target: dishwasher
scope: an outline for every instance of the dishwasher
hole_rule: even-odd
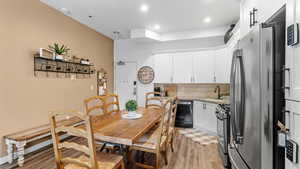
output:
[[[178,107],[177,105],[177,110],[175,124],[176,127],[187,128],[193,128],[193,101],[189,100],[179,100]]]

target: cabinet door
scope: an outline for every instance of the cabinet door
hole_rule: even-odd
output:
[[[230,53],[228,48],[224,48],[222,49],[216,50],[215,55],[215,74],[216,82],[219,83],[229,83],[230,81],[230,72],[232,59],[232,55]]]
[[[201,114],[203,111],[203,106],[201,102],[195,101],[194,100],[193,109],[193,127],[196,129],[200,129],[201,127]]]
[[[193,81],[193,53],[177,53],[179,54],[174,54],[174,74],[173,73],[174,81],[172,82],[177,83],[192,83]]]
[[[194,119],[195,125],[194,123],[194,128],[199,129],[200,129],[215,133],[217,132],[217,119],[215,115],[215,113],[216,105],[214,104],[204,102],[196,101],[195,100],[194,105],[195,109],[194,116],[196,119]]]
[[[286,2],[286,0],[261,0],[257,2],[260,10],[258,13],[259,20],[262,22],[264,22],[272,16],[277,11],[282,7],[283,7]]]
[[[287,127],[291,128],[290,129],[290,131],[288,135],[288,139],[291,139],[296,142],[300,147],[300,102],[296,102],[288,101],[286,103],[286,109],[290,111],[290,113],[286,114],[286,119],[285,119]],[[285,168],[288,169],[300,169],[300,163],[296,164],[291,162],[290,160],[286,158],[285,163]],[[300,157],[300,151],[298,151],[298,157]]]
[[[257,10],[256,15],[260,12],[260,10],[258,8],[257,1],[258,0],[243,0],[240,5],[240,23],[241,33],[240,31],[241,37],[243,37],[248,34],[251,30],[252,28],[250,26],[250,13],[253,9],[254,8],[258,9],[258,11]],[[258,21],[258,17],[256,16],[256,20]]]
[[[197,83],[211,83],[215,82],[214,79],[215,76],[214,73],[215,64],[214,51],[202,51],[200,52],[195,52],[193,64],[194,74],[194,82]]]
[[[206,125],[207,130],[213,132],[213,133],[217,133],[217,119],[215,114],[216,108],[216,104],[206,103],[206,122],[207,120]]]
[[[171,55],[167,54],[159,54],[161,55],[156,55],[154,56],[155,64],[155,82],[158,83],[172,83],[173,79],[173,58]]]
[[[292,47],[287,45],[286,50],[286,68],[288,68],[285,72],[285,84],[286,90],[285,88],[286,99],[300,101],[300,56],[299,58],[300,52],[300,46],[299,44],[297,45]],[[292,1],[288,1],[287,8],[287,26],[288,26],[295,23],[299,23],[300,21],[300,1],[298,0],[290,0]]]

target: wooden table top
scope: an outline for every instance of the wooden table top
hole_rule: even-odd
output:
[[[141,118],[133,120],[125,119],[121,117],[122,112],[118,113],[107,114],[102,116],[96,116],[92,118],[92,122],[94,135],[95,139],[108,142],[120,144],[131,146],[136,139],[143,135],[153,127],[156,123],[160,121],[163,109],[148,109],[139,107],[137,112],[143,114]]]

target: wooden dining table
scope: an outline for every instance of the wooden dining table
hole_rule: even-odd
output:
[[[106,114],[99,116],[92,116],[92,124],[95,141],[96,140],[128,146],[132,146],[135,141],[147,132],[160,121],[162,112],[165,110],[159,109],[147,108],[139,107],[137,110],[138,113],[142,114],[142,117],[137,119],[126,119],[122,118],[122,114],[127,112],[121,111],[117,113]]]

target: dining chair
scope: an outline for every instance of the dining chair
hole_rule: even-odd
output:
[[[102,115],[108,112],[106,111],[105,106],[105,96],[94,96],[84,100],[85,110],[86,114],[91,115]]]
[[[176,118],[177,108],[178,102],[178,98],[176,97],[175,96],[172,102],[171,114],[169,131],[169,138],[168,143],[170,146],[173,153],[174,151],[174,141],[176,134],[175,124]]]
[[[119,110],[119,105],[118,96],[116,95],[110,94],[112,95],[98,96],[94,96],[84,100],[85,108],[86,115],[99,116],[109,113]],[[117,145],[110,143],[97,140],[96,142],[97,148],[101,152],[105,150],[108,152],[114,152],[120,149],[119,145]],[[113,104],[114,105],[118,108],[116,108],[114,109],[109,111],[109,109],[107,109],[111,107],[114,108]]]
[[[134,143],[130,148],[129,151],[129,159],[135,167],[136,164],[136,166],[149,169],[149,168],[156,169],[160,169],[161,157],[163,157],[166,165],[168,164],[167,155],[167,149],[168,133],[168,129],[170,118],[172,104],[170,99],[164,105],[164,111],[163,111],[159,126],[152,129],[149,132],[142,136],[136,141]],[[147,165],[142,163],[133,161],[132,154],[132,153],[135,149],[135,151],[140,151],[150,153],[154,153],[156,157],[156,161],[154,166]]]
[[[146,94],[145,107],[148,108],[162,108],[163,106],[163,104],[160,95],[161,97],[161,93],[157,92],[149,92],[147,93]]]
[[[104,98],[105,100],[105,105],[106,113],[110,114],[111,113],[116,113],[120,112],[119,100],[118,95],[114,94],[107,94],[107,96],[106,94]]]
[[[53,112],[49,115],[51,127],[51,131],[55,156],[55,158],[57,169],[124,169],[123,157],[121,156],[99,152],[96,152],[95,147],[93,131],[93,128],[91,124],[91,116],[77,112],[73,111],[67,112]],[[57,126],[57,119],[65,118],[67,119],[71,116],[80,118],[84,123],[84,129],[78,128],[71,126]],[[72,142],[68,141],[61,142],[59,135],[62,132],[74,137],[80,138],[84,138],[87,142],[88,147],[84,144],[80,144],[76,142]],[[70,155],[67,157],[62,157],[67,155],[62,151],[67,149],[70,149],[74,151],[79,152],[83,155],[75,157],[74,153],[67,153]]]

